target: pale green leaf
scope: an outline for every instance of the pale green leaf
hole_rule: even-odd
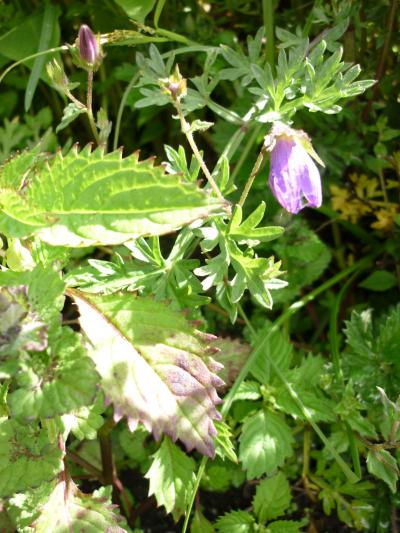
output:
[[[46,503],[40,507],[40,516],[31,524],[32,532],[39,533],[95,533],[102,532],[125,533],[130,531],[122,517],[116,513],[114,507],[106,496],[106,492],[103,488],[90,495],[81,493],[77,487],[70,478],[67,482],[60,482],[56,484]]]
[[[257,478],[264,474],[271,474],[277,467],[282,466],[286,458],[292,454],[292,448],[293,436],[290,428],[286,423],[284,418],[274,412],[263,410],[250,418],[244,423],[240,439],[239,458],[247,472],[248,479]]]
[[[114,416],[117,421],[126,415],[130,429],[134,430],[140,421],[158,440],[162,433],[168,433],[174,440],[178,438],[184,442],[188,450],[195,448],[208,456],[214,456],[214,437],[216,433],[212,420],[221,418],[214,405],[220,402],[215,389],[224,383],[215,373],[221,367],[209,356],[216,351],[207,344],[212,337],[195,330],[182,314],[172,310],[166,305],[148,298],[139,298],[130,293],[101,296],[69,290],[68,294],[72,296],[78,305],[81,325],[92,346],[89,351],[101,376],[101,385],[108,401],[114,403]]]
[[[396,459],[391,455],[389,451],[382,449],[378,450],[370,449],[367,455],[367,467],[369,472],[386,483],[389,487],[392,493],[396,493],[396,487],[400,472]]]
[[[155,495],[158,505],[165,507],[167,514],[172,512],[176,521],[184,513],[193,488],[195,477],[194,473],[195,469],[195,464],[194,460],[182,451],[166,436],[154,457],[151,467],[145,476],[149,481],[149,495]]]
[[[249,513],[245,511],[239,510],[235,510],[237,511],[232,511],[219,518],[215,524],[216,530],[220,533],[255,533],[256,530],[255,525],[255,520],[253,516]]]
[[[65,128],[70,124],[80,115],[87,112],[84,107],[79,107],[75,102],[71,102],[64,108],[62,118],[60,124],[56,128],[56,133],[57,133]]]
[[[192,183],[183,183],[178,175],[167,175],[161,167],[155,167],[152,160],[139,162],[137,153],[126,158],[118,151],[105,155],[102,147],[93,151],[88,147],[80,151],[75,147],[64,157],[60,152],[34,174],[27,175],[27,184],[22,190],[14,184],[5,188],[3,181],[5,170],[0,174],[1,208],[7,217],[8,230],[14,230],[10,220],[16,221],[15,232],[19,234],[26,228],[26,236],[34,232],[43,240],[54,245],[78,247],[100,244],[118,244],[141,236],[166,234],[198,219],[204,218],[221,209],[221,203]]]
[[[84,406],[70,412],[61,417],[65,430],[65,434],[67,435],[71,432],[79,440],[93,440],[97,438],[97,430],[104,424],[104,420],[101,414],[105,409],[102,395],[99,395],[96,399],[94,404],[90,406]]]
[[[49,443],[47,436],[47,431],[34,429],[26,425],[23,426],[12,420],[2,420],[0,424],[0,496],[5,497],[19,491],[23,491],[29,488],[39,486],[42,482],[47,482],[54,478],[63,468],[62,457],[63,453],[56,443]]]
[[[190,533],[215,533],[215,530],[213,526],[204,516],[199,509],[196,509],[195,513],[192,520],[190,528]]]
[[[265,522],[280,516],[286,511],[290,504],[291,500],[291,495],[289,483],[282,472],[278,472],[277,474],[270,478],[262,480],[256,489],[256,493],[253,500],[253,505],[254,511],[261,523]]]

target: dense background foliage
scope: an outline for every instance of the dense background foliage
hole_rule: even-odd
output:
[[[281,533],[349,531],[398,532],[400,511],[396,485],[399,474],[400,412],[400,186],[399,15],[396,1],[225,1],[131,0],[35,2],[22,0],[0,3],[0,164],[0,498],[0,531],[68,531],[66,523],[53,518],[68,512],[74,531],[176,531],[242,533],[257,531]],[[268,188],[269,157],[264,157],[240,217],[233,224],[227,213],[239,200],[273,122],[281,119],[308,133],[322,162],[323,206],[292,215],[281,208]],[[190,413],[174,424],[157,410],[169,400],[137,361],[133,370],[125,366],[124,352],[134,360],[138,352],[157,367],[157,346],[164,345],[170,365],[180,356],[204,386],[208,429],[201,418],[197,435]],[[87,113],[67,98],[66,89],[45,66],[54,56],[63,65],[72,94],[85,103],[87,72],[63,43],[73,45],[83,22],[102,36],[104,57],[94,77],[93,107],[101,141],[108,137],[108,152],[81,148],[96,141]],[[229,204],[204,193],[204,175],[186,140],[183,121],[188,121],[201,153]],[[187,94],[175,106],[169,90],[177,65],[188,86]],[[137,215],[144,205],[168,215]],[[215,387],[224,401],[217,421]],[[249,109],[263,98],[266,106],[249,115]],[[173,342],[162,329],[180,331]],[[54,47],[53,54],[26,57]],[[123,333],[115,340],[111,323]],[[218,434],[214,453],[213,418]],[[89,222],[85,210],[95,206]],[[194,409],[189,400],[180,410]],[[128,180],[118,190],[117,179]]]

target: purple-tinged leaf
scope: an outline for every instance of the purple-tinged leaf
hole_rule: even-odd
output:
[[[133,431],[141,422],[158,440],[164,432],[174,440],[180,439],[189,451],[194,448],[208,456],[214,456],[214,439],[216,432],[213,421],[221,418],[215,406],[220,402],[215,388],[223,386],[223,381],[214,373],[222,368],[211,356],[216,351],[208,345],[212,337],[196,330],[182,314],[172,310],[166,305],[148,298],[139,298],[131,293],[102,296],[68,290],[78,305],[81,325],[91,344],[89,354],[95,362],[102,379],[101,385],[108,401],[114,405],[114,417],[116,421],[127,416],[128,426]]]

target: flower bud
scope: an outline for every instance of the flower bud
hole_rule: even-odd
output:
[[[168,78],[159,80],[165,94],[169,94],[173,100],[179,100],[187,95],[187,83],[186,79],[182,77],[177,64],[174,73]]]
[[[96,37],[93,33],[89,26],[84,24],[80,27],[78,36],[79,46],[79,52],[81,57],[84,61],[90,65],[94,65],[98,61],[101,56],[101,54],[98,41]]]

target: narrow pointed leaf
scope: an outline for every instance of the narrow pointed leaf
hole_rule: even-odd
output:
[[[209,356],[217,350],[208,346],[209,336],[194,329],[182,314],[172,310],[166,305],[148,298],[138,298],[129,293],[101,296],[70,290],[70,294],[78,304],[81,325],[92,345],[89,354],[95,362],[102,379],[101,384],[107,399],[114,404],[114,415],[117,420],[125,416],[132,431],[140,421],[158,440],[163,432],[170,435],[173,440],[180,439],[189,450],[195,448],[205,455],[213,456],[215,431],[212,420],[221,418],[215,407],[219,400],[215,388],[224,383],[214,372],[222,367]]]

